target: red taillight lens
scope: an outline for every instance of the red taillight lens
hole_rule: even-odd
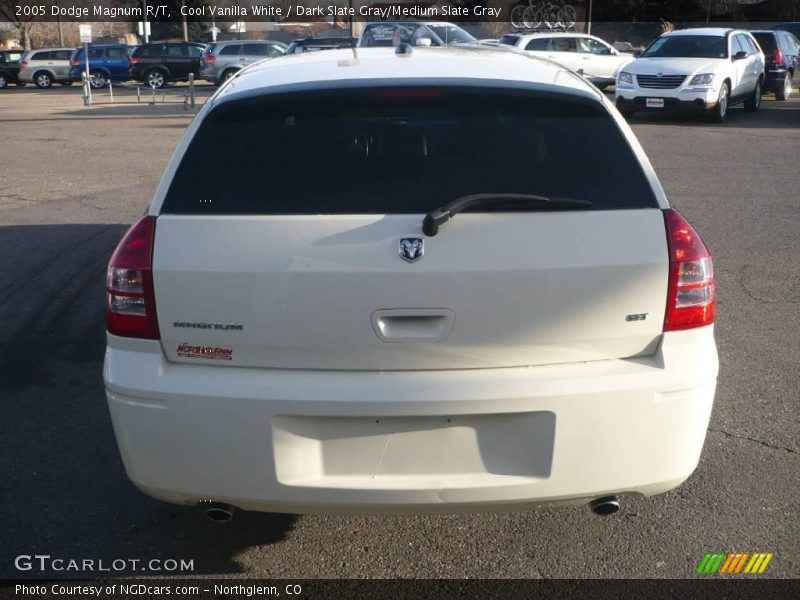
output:
[[[132,226],[119,243],[110,260],[107,273],[107,331],[118,336],[151,339],[160,339],[156,313],[152,269],[152,259],[156,220],[154,216],[145,216]]]
[[[23,68],[27,66],[28,65],[28,61],[27,60],[24,60],[20,61],[20,66]]]
[[[205,62],[208,64],[214,64],[216,60],[216,56],[212,54],[213,55],[208,55],[204,57]]]
[[[784,59],[783,54],[781,50],[776,48],[773,53],[772,60],[773,63],[778,64],[782,64]]]
[[[139,62],[139,58],[134,56],[129,59],[129,61],[131,65],[136,64]]]
[[[715,312],[715,284],[711,255],[699,235],[683,216],[674,209],[664,210],[664,215],[669,253],[669,278],[664,331],[675,331],[704,326],[713,323]]]
[[[80,66],[81,62],[79,59],[72,59],[71,58],[70,63],[72,67],[76,67]]]

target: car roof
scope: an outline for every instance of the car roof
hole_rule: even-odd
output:
[[[275,86],[304,84],[310,89],[328,87],[330,83],[345,80],[353,81],[378,80],[384,83],[388,80],[441,79],[455,79],[476,82],[491,80],[535,84],[557,91],[600,101],[601,94],[582,78],[551,61],[537,58],[510,49],[498,50],[491,47],[474,45],[460,45],[448,48],[414,48],[410,54],[397,55],[395,48],[371,48],[347,49],[295,54],[259,62],[242,71],[219,91],[214,101],[225,101],[253,95]]]
[[[33,53],[43,51],[73,51],[76,49],[72,47],[44,47],[40,48],[28,51],[28,52]]]
[[[449,26],[458,26],[457,24],[445,21],[432,21],[410,20],[401,20],[397,21],[375,21],[364,23],[364,27],[371,25],[435,25],[440,26],[444,25]]]
[[[204,46],[207,44],[200,42],[187,41],[177,40],[157,40],[155,41],[151,41],[147,43],[141,45],[140,47],[157,45],[163,45],[167,44],[172,45],[195,45]]]
[[[523,39],[548,38],[573,38],[577,37],[588,38],[594,38],[597,37],[589,34],[573,32],[554,32],[550,33],[544,32],[536,32],[538,33],[520,34],[505,34],[508,35],[517,35]]]
[[[719,36],[725,36],[737,30],[730,28],[710,28],[699,28],[676,30],[665,33],[664,36],[669,36],[669,37],[685,35],[696,35]]]
[[[233,40],[217,41],[207,45],[223,46],[233,44],[263,43],[283,43],[276,40],[260,39],[242,39],[238,40]]]

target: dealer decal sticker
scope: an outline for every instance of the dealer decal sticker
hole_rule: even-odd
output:
[[[227,348],[223,348],[211,346],[197,345],[182,343],[177,348],[177,356],[187,358],[199,358],[213,360],[232,360],[233,349]]]

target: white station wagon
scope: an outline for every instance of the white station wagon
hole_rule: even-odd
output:
[[[711,256],[696,232],[670,205],[636,138],[611,103],[584,79],[548,61],[491,49],[398,47],[290,55],[247,68],[219,89],[188,127],[147,212],[124,236],[109,263],[107,284],[108,340],[104,374],[112,421],[127,473],[139,488],[158,499],[189,505],[205,503],[213,518],[229,518],[231,508],[294,512],[440,512],[524,509],[539,503],[586,503],[601,515],[616,511],[620,495],[648,496],[674,489],[694,471],[701,453],[713,400],[718,366],[713,331],[715,296]],[[205,178],[207,172],[237,172],[237,177]]]

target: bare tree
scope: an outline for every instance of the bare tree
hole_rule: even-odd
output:
[[[24,4],[16,0],[0,0],[0,18],[10,23],[17,31],[23,47],[26,51],[31,49],[31,35],[35,26],[34,19],[37,17],[17,15],[17,5]]]

